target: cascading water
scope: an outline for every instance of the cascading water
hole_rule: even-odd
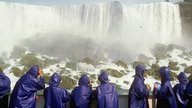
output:
[[[127,62],[127,59],[120,59],[125,57],[130,58],[129,55],[133,55],[146,52],[149,57],[149,50],[156,42],[167,44],[177,42],[177,40],[181,40],[181,24],[178,5],[166,2],[131,5],[124,5],[118,2],[113,2],[108,4],[102,3],[96,4],[78,5],[56,6],[42,6],[13,3],[0,2],[0,53],[4,51],[10,51],[15,44],[19,44],[20,41],[28,38],[36,40],[32,44],[36,48],[40,48],[37,50],[41,50],[42,46],[48,48],[49,52],[53,52],[57,58],[59,55],[63,56],[74,55],[78,57],[81,55],[89,56],[90,53],[99,53],[100,45],[106,48],[107,54],[104,52],[104,56],[111,58],[106,54],[115,55],[119,61],[120,60]],[[128,70],[109,61],[105,62],[105,61],[95,67],[84,63],[77,63],[76,71],[66,71],[65,75],[72,76],[79,76],[81,71],[87,71],[87,74],[92,75],[98,75],[101,69],[115,69],[121,73],[124,72],[122,77],[118,78],[111,76],[110,77],[111,82],[117,84],[124,89],[128,89],[133,78],[134,70],[130,64]],[[19,77],[15,77],[12,67],[17,67],[23,71],[24,67],[20,60],[21,56],[19,55],[16,59],[11,57],[7,59],[5,53],[1,53],[0,61],[2,57],[4,61],[9,64],[4,70],[11,80],[12,89]],[[43,69],[43,72],[47,73],[51,73],[56,71],[60,72],[65,68],[66,64],[70,58],[68,59]],[[161,66],[169,63],[169,58],[164,61],[158,61]],[[151,84],[157,80],[146,78],[147,82]],[[70,41],[69,36],[74,36],[78,40]],[[190,64],[190,60],[180,60],[183,64],[185,63]],[[60,49],[59,48],[64,46],[70,48],[66,50]],[[174,57],[180,56],[180,54],[173,52],[175,56]],[[62,37],[66,36],[66,41],[63,42]],[[89,40],[89,38],[98,43],[95,45],[95,43]],[[97,85],[96,81],[97,79],[93,80],[95,86]],[[74,42],[78,42],[81,44],[70,44]],[[92,51],[87,51],[88,47]],[[80,40],[81,38],[85,38],[85,40]],[[70,50],[76,50],[75,53]],[[46,57],[37,57],[43,59]],[[28,42],[29,44],[31,41],[24,40]],[[94,48],[97,44],[98,48]],[[88,45],[81,45],[85,43]],[[55,40],[57,42],[51,42]],[[63,43],[68,41],[70,42],[66,43]],[[78,51],[82,49],[84,51]],[[69,54],[64,52],[69,52]]]
[[[165,44],[173,42],[180,40],[181,36],[181,24],[178,5],[166,2],[134,5],[125,6],[118,2],[114,2],[107,4],[100,4],[78,5],[73,5],[56,7],[28,5],[22,4],[12,3],[0,2],[0,48],[0,52],[4,50],[9,50],[15,44],[20,40],[31,37],[37,34],[52,33],[58,32],[71,34],[83,37],[84,38],[89,38],[93,39],[97,41],[105,42],[107,40],[111,42],[119,42],[127,47],[131,49],[133,47],[141,52],[143,52],[152,45],[157,42],[165,43]]]
[[[145,4],[133,5],[124,7],[123,26],[124,31],[123,32],[125,36],[130,37],[128,38],[132,40],[127,42],[132,46],[134,46],[135,49],[139,49],[140,52],[146,52],[146,48],[147,49],[152,46],[156,43],[161,43],[165,44],[176,43],[180,40],[182,39],[181,34],[181,21],[180,16],[179,9],[178,5],[166,2],[162,2],[158,3],[153,3]]]
[[[180,39],[181,37],[181,22],[180,18],[179,9],[178,5],[170,3],[164,2],[160,3],[153,3],[141,5],[136,5],[129,7],[127,7],[127,11],[129,11],[124,15],[131,16],[132,19],[130,21],[130,18],[126,18],[126,22],[127,21],[134,23],[135,23],[134,26],[140,26],[141,29],[145,29],[147,31],[152,35],[160,42],[164,43],[168,43],[176,41],[176,39]],[[136,15],[132,14],[130,14],[130,9],[132,8],[131,13],[134,13],[134,11]]]

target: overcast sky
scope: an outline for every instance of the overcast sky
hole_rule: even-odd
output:
[[[128,4],[143,3],[158,2],[165,1],[167,0],[0,0],[0,1],[15,2],[24,3],[31,4],[46,5],[59,5],[74,4],[85,4],[89,3],[87,4],[94,3],[107,2],[118,1]],[[182,0],[169,0],[169,1],[175,3],[175,2],[184,1]]]

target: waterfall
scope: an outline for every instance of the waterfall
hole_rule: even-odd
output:
[[[40,6],[23,4],[13,3],[0,2],[0,46],[1,50],[0,51],[9,49],[21,39],[25,39],[31,37],[35,35],[46,33],[56,33],[58,32],[71,34],[79,36],[86,38],[93,38],[91,39],[102,41],[106,39],[109,40],[120,41],[130,47],[140,48],[145,50],[144,46],[147,48],[146,44],[152,44],[156,42],[169,43],[174,42],[181,39],[181,24],[178,5],[170,3],[165,2],[145,4],[131,5],[124,5],[118,2],[114,2],[107,4],[103,3],[82,5],[51,6]]]
[[[173,4],[169,2],[162,2],[160,3],[152,3],[140,5],[135,5],[127,7],[125,14],[126,23],[126,21],[133,23],[134,26],[140,26],[140,29],[144,29],[147,31],[160,42],[163,43],[170,43],[175,41],[181,39],[181,21],[180,17],[179,8],[177,4]],[[135,27],[134,29],[136,29]]]

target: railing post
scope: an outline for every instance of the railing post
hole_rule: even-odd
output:
[[[156,101],[154,96],[152,96],[152,108],[156,108],[156,104],[155,106]]]

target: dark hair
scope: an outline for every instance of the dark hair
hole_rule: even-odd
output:
[[[0,72],[3,72],[2,68],[0,66]]]

